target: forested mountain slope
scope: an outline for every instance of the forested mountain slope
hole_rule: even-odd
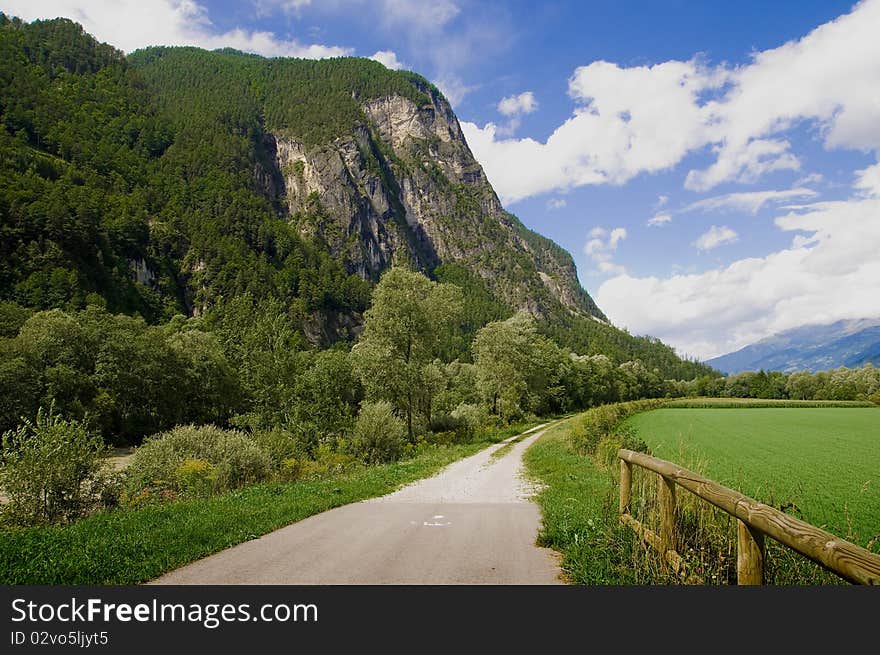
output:
[[[604,315],[578,283],[572,257],[553,242],[529,230],[503,208],[468,147],[449,104],[431,83],[412,73],[391,71],[374,61],[352,58],[321,60],[267,59],[234,51],[209,52],[193,48],[148,48],[126,57],[65,19],[27,23],[0,17],[0,298],[34,309],[78,309],[97,302],[113,312],[141,315],[154,324],[177,314],[199,316],[242,294],[281,300],[308,340],[320,346],[356,335],[374,281],[393,264],[406,262],[432,276],[471,288],[470,328],[523,309],[534,315],[559,343],[624,361],[637,356],[667,376],[690,377],[707,372],[653,339],[637,339],[606,324]]]

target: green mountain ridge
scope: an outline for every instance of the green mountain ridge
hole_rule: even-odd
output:
[[[77,23],[64,19],[26,23],[0,15],[0,169],[0,299],[36,309],[78,309],[96,301],[116,313],[139,314],[154,323],[178,314],[197,317],[241,294],[282,300],[308,340],[320,346],[355,337],[373,282],[394,263],[406,263],[440,280],[450,275],[481,299],[471,319],[475,324],[523,309],[539,318],[544,332],[581,353],[605,353],[617,362],[637,358],[669,377],[691,378],[711,370],[681,358],[655,339],[632,336],[613,327],[578,282],[572,256],[504,210],[465,141],[451,107],[433,85],[414,73],[389,70],[375,61],[352,58],[321,60],[269,59],[228,50],[210,52],[194,48],[147,48],[127,56],[87,35]]]

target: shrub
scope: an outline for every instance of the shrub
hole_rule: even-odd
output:
[[[398,459],[402,453],[406,442],[406,428],[402,420],[394,414],[391,404],[386,401],[381,401],[373,403],[364,403],[356,421],[350,446],[350,452],[359,459],[368,464],[389,462]]]
[[[301,477],[303,470],[303,461],[293,457],[282,460],[278,469],[278,475],[281,480],[287,482],[292,482],[297,480]]]
[[[269,455],[275,467],[279,469],[285,460],[305,457],[307,446],[305,442],[289,431],[277,428],[269,430],[258,430],[253,433],[253,438],[257,445]]]
[[[475,431],[493,424],[493,420],[488,410],[485,406],[478,404],[474,404],[460,403],[451,413],[452,417],[465,421],[470,428]]]
[[[210,495],[216,487],[217,476],[215,467],[203,459],[186,459],[175,469],[175,480],[179,489],[184,492],[197,496]]]
[[[474,434],[474,429],[464,417],[447,414],[438,414],[433,417],[429,425],[430,431],[435,435],[431,440],[438,443],[464,443],[470,441]]]
[[[598,466],[605,468],[617,467],[617,451],[622,448],[644,453],[649,452],[648,446],[633,428],[627,425],[620,425],[611,434],[602,438],[597,445],[594,458]]]
[[[186,491],[185,482],[178,474],[182,467],[185,474],[189,469],[191,475],[195,475],[192,463],[188,468],[182,466],[189,460],[198,460],[212,466],[211,474],[217,476],[213,486],[213,491],[223,491],[263,481],[271,477],[273,466],[269,455],[247,434],[233,430],[226,430],[213,426],[200,426],[187,425],[177,427],[168,432],[150,437],[135,453],[127,470],[126,489],[130,498],[136,497],[145,490],[156,489],[170,489],[176,491]]]
[[[572,445],[582,454],[595,454],[599,442],[613,433],[619,424],[627,418],[637,413],[654,409],[662,405],[664,401],[656,400],[640,400],[599,406],[585,412],[574,424],[571,433]]]
[[[89,432],[82,423],[65,420],[51,411],[40,409],[34,422],[26,420],[15,430],[6,432],[2,437],[3,451],[0,466],[0,485],[10,500],[4,508],[5,518],[14,525],[34,525],[67,521],[81,516],[104,498],[109,500],[113,492],[105,493],[105,488],[112,489],[109,478],[105,486],[101,469],[101,458],[107,453],[100,435]]]

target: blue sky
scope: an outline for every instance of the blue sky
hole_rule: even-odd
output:
[[[29,19],[62,15],[80,21],[90,32],[126,51],[156,43],[236,47],[270,56],[373,56],[389,66],[413,69],[437,83],[454,105],[469,143],[507,208],[530,227],[562,244],[574,256],[582,283],[615,324],[665,339],[682,353],[710,358],[798,324],[880,315],[880,1],[695,1],[507,2],[380,0],[0,0],[0,10]]]

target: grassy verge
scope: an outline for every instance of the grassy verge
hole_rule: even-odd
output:
[[[494,460],[503,457],[518,443],[524,439],[532,435],[535,432],[529,428],[525,428],[524,430],[519,431],[515,437],[493,452],[491,456]],[[528,435],[525,431],[528,430]]]
[[[311,515],[342,505],[391,492],[400,485],[432,475],[451,462],[474,453],[509,436],[508,431],[530,428],[533,424],[511,426],[481,435],[478,441],[466,444],[429,447],[415,457],[390,464],[361,468],[324,479],[285,484],[279,483],[252,486],[210,498],[195,499],[144,507],[136,510],[103,512],[68,525],[0,532],[0,584],[109,584],[124,585],[141,583],[200,558],[262,535]]]
[[[633,553],[633,541],[617,521],[616,492],[615,482],[607,472],[596,467],[591,459],[577,453],[572,447],[570,439],[572,421],[568,420],[551,427],[526,453],[524,459],[527,473],[540,483],[541,490],[536,498],[543,515],[542,529],[538,541],[539,545],[551,548],[563,554],[562,569],[570,583],[593,585],[639,584],[646,581],[644,572],[630,565]]]

